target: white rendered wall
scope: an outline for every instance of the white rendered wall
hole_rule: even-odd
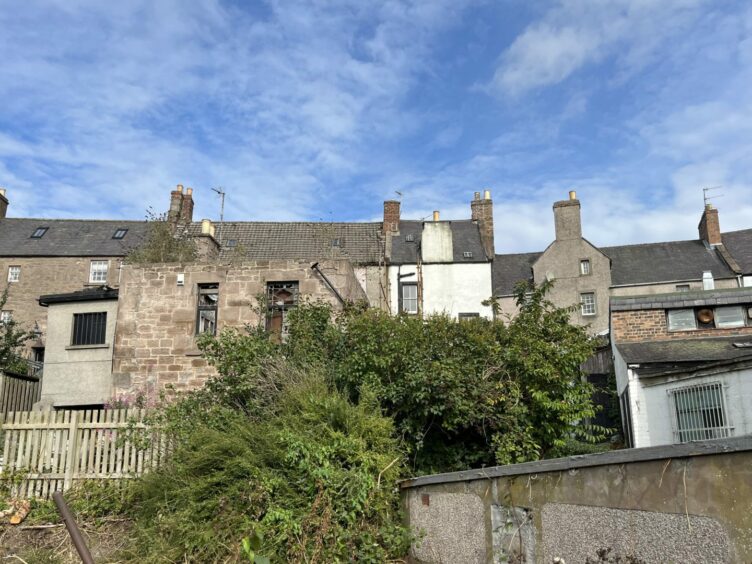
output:
[[[635,447],[642,447],[675,443],[673,429],[673,406],[668,391],[692,385],[719,382],[724,384],[723,390],[727,417],[734,430],[732,436],[739,436],[752,433],[752,368],[720,374],[705,376],[647,387],[635,377],[631,379],[632,409],[634,426],[641,428],[641,434],[635,429]]]
[[[451,264],[426,264],[422,266],[423,290],[423,315],[446,313],[456,319],[459,313],[478,313],[481,317],[492,318],[492,310],[490,306],[483,306],[481,302],[492,296],[491,263],[453,263]],[[391,311],[395,313],[399,312],[399,282],[417,282],[416,265],[389,266],[390,295]],[[413,274],[413,276],[398,278],[398,274]]]

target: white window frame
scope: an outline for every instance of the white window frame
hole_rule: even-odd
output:
[[[716,328],[733,328],[744,327],[746,324],[745,317],[746,317],[744,308],[741,306],[723,306],[719,307],[716,307],[714,311],[714,317]],[[720,318],[722,314],[733,312],[738,312],[738,318],[730,321],[725,321],[721,322]]]
[[[400,286],[400,312],[410,315],[418,315],[418,291],[417,284],[413,283],[401,283]],[[405,294],[407,287],[414,291],[415,296],[406,297]],[[407,307],[409,303],[411,307]],[[412,306],[414,303],[414,309]]]
[[[89,283],[94,284],[106,284],[109,270],[109,260],[92,260],[90,264]],[[102,269],[103,264],[104,268]]]
[[[683,443],[700,440],[708,440],[726,438],[733,436],[734,430],[726,404],[726,385],[719,380],[705,383],[673,388],[668,391],[675,443]],[[713,401],[713,405],[702,405],[701,401],[710,397]]]
[[[581,259],[580,262],[580,275],[584,276],[589,275],[592,273],[592,267],[590,259]]]
[[[689,309],[685,308],[683,309],[673,309],[667,311],[667,328],[669,332],[682,331],[691,331],[697,329],[697,321],[694,309]],[[672,317],[678,318],[680,313],[686,315],[690,315],[692,322],[692,327],[680,326],[676,326],[672,327]]]
[[[595,292],[584,292],[580,294],[580,309],[581,315],[587,317],[591,317],[597,315],[597,301]],[[586,301],[586,297],[592,297],[592,302]],[[588,307],[592,305],[592,308]]]
[[[4,324],[8,323],[12,320],[13,316],[11,310],[4,310],[0,311],[0,324]]]
[[[15,265],[11,265],[8,269],[8,274],[7,281],[10,283],[20,282],[21,266]]]

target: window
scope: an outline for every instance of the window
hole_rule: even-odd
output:
[[[413,242],[415,241],[415,237],[414,234],[407,234],[405,237],[405,241],[408,242]]]
[[[473,253],[470,251],[464,251],[463,253],[463,257],[467,259],[472,258],[473,258]]]
[[[668,311],[668,331],[679,331],[694,330],[697,328],[695,314],[693,309],[677,309]]]
[[[690,441],[724,438],[733,435],[733,428],[729,423],[725,407],[723,388],[720,382],[704,384],[669,390],[673,407],[676,442],[682,443]]]
[[[580,274],[583,275],[587,275],[591,274],[591,264],[589,259],[584,259],[580,261]]]
[[[479,317],[479,313],[475,312],[469,312],[465,313],[459,313],[457,318],[461,321],[466,321],[476,319],[480,318]]]
[[[752,287],[752,276],[743,276],[743,287]]]
[[[30,238],[41,238],[44,236],[48,229],[47,227],[38,227],[33,233]]]
[[[716,307],[714,314],[716,327],[721,328],[732,328],[745,326],[744,311],[742,307],[738,306],[729,306],[725,307]]]
[[[90,273],[89,282],[94,283],[105,284],[107,281],[107,277],[109,261],[91,261],[90,268]]]
[[[691,288],[689,284],[678,284],[680,285],[676,285],[675,290],[678,292],[689,292]]]
[[[409,283],[400,283],[400,298],[399,311],[403,313],[412,314],[418,314],[418,304],[417,283],[409,282]]]
[[[339,238],[334,238],[333,240],[332,238],[331,245],[333,247],[341,247],[341,239]]]
[[[74,314],[73,327],[73,333],[71,343],[72,346],[94,345],[105,344],[106,330],[106,320],[107,316],[106,312],[97,312],[95,313],[86,313]]]
[[[216,334],[217,315],[218,303],[218,284],[198,284],[198,291],[197,321],[196,330],[196,334],[209,333],[213,335]]]
[[[8,310],[4,310],[0,312],[0,323],[5,324],[9,323],[12,319],[12,312]]]
[[[8,282],[17,282],[20,280],[20,276],[21,266],[9,266],[8,273],[8,279],[7,277]]]
[[[129,229],[119,228],[121,229],[117,229],[113,235],[112,239],[123,239],[127,233]]]
[[[584,316],[592,316],[596,314],[596,308],[595,293],[590,292],[580,294],[581,314]]]
[[[285,282],[267,282],[267,330],[274,336],[276,340],[284,342],[287,338],[289,330],[288,321],[288,312],[297,305],[299,294],[299,285],[297,281],[289,281]]]
[[[236,247],[237,245],[237,239],[230,239],[226,242],[226,246],[229,247]]]

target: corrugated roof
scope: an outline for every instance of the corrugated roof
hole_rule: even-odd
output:
[[[747,275],[752,274],[752,229],[742,230],[724,233],[722,235],[722,242],[728,251],[736,261],[741,268],[743,273]]]
[[[717,251],[707,247],[701,240],[691,240],[607,247],[599,249],[612,259],[611,277],[613,286],[636,284],[646,284],[670,281],[701,279],[704,271],[711,271],[714,278],[730,278],[735,276],[734,272],[725,264]]]
[[[221,259],[229,259],[240,256],[257,260],[284,259],[318,260],[330,258],[335,259],[347,259],[360,264],[378,264],[383,252],[383,243],[381,233],[381,223],[335,223],[313,222],[227,222],[222,224],[215,224],[215,235],[222,243]],[[189,228],[189,234],[196,235],[201,233],[201,223],[192,223]]]
[[[123,256],[142,241],[147,229],[147,221],[90,220],[74,220],[23,218],[2,218],[0,222],[0,256]],[[128,230],[123,239],[113,239],[115,231],[122,228]],[[44,227],[48,228],[41,238],[32,238],[36,229]]]
[[[492,272],[493,282],[493,291],[495,296],[503,296],[512,294],[516,285],[520,282],[524,281],[528,282],[533,280],[532,264],[540,257],[542,253],[538,252],[533,253],[529,253],[502,255],[496,255],[494,260]]]
[[[482,243],[478,224],[471,220],[449,221],[452,234],[453,254],[453,261],[459,263],[469,263],[488,262]],[[402,220],[399,224],[399,235],[393,235],[390,264],[416,264],[422,236],[423,221],[415,220]],[[471,253],[470,257],[465,256],[465,253]]]

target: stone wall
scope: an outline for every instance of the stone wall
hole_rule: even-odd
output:
[[[299,281],[300,300],[323,300],[338,309],[341,305],[333,292],[308,261],[273,260],[233,264],[196,264],[188,265],[166,264],[143,267],[127,266],[123,268],[119,297],[119,313],[116,333],[113,366],[114,396],[127,396],[139,393],[154,395],[169,385],[180,391],[201,386],[215,372],[201,356],[196,344],[198,284],[218,284],[217,332],[226,327],[239,327],[260,322],[256,297],[265,294],[267,282]],[[365,299],[365,295],[348,260],[320,261],[319,267],[346,301]],[[184,276],[184,285],[178,285],[178,275]]]
[[[556,557],[569,564],[596,558],[598,550],[611,549],[611,556],[634,557],[649,563],[680,562],[751,562],[752,554],[752,437],[621,451],[418,478],[403,483],[403,499],[409,524],[422,538],[411,550],[412,562],[437,563],[533,562],[550,564]]]
[[[101,283],[89,284],[90,265],[92,260],[109,260],[107,285],[117,288],[119,273],[119,263],[122,257],[37,257],[21,258],[11,257],[0,259],[0,281],[1,287],[9,286],[9,294],[5,309],[11,311],[14,319],[30,330],[36,322],[45,334],[47,323],[47,309],[38,305],[38,298],[42,295],[66,293],[80,290],[87,286],[101,286]],[[7,283],[9,266],[21,266],[20,278],[19,282]]]

